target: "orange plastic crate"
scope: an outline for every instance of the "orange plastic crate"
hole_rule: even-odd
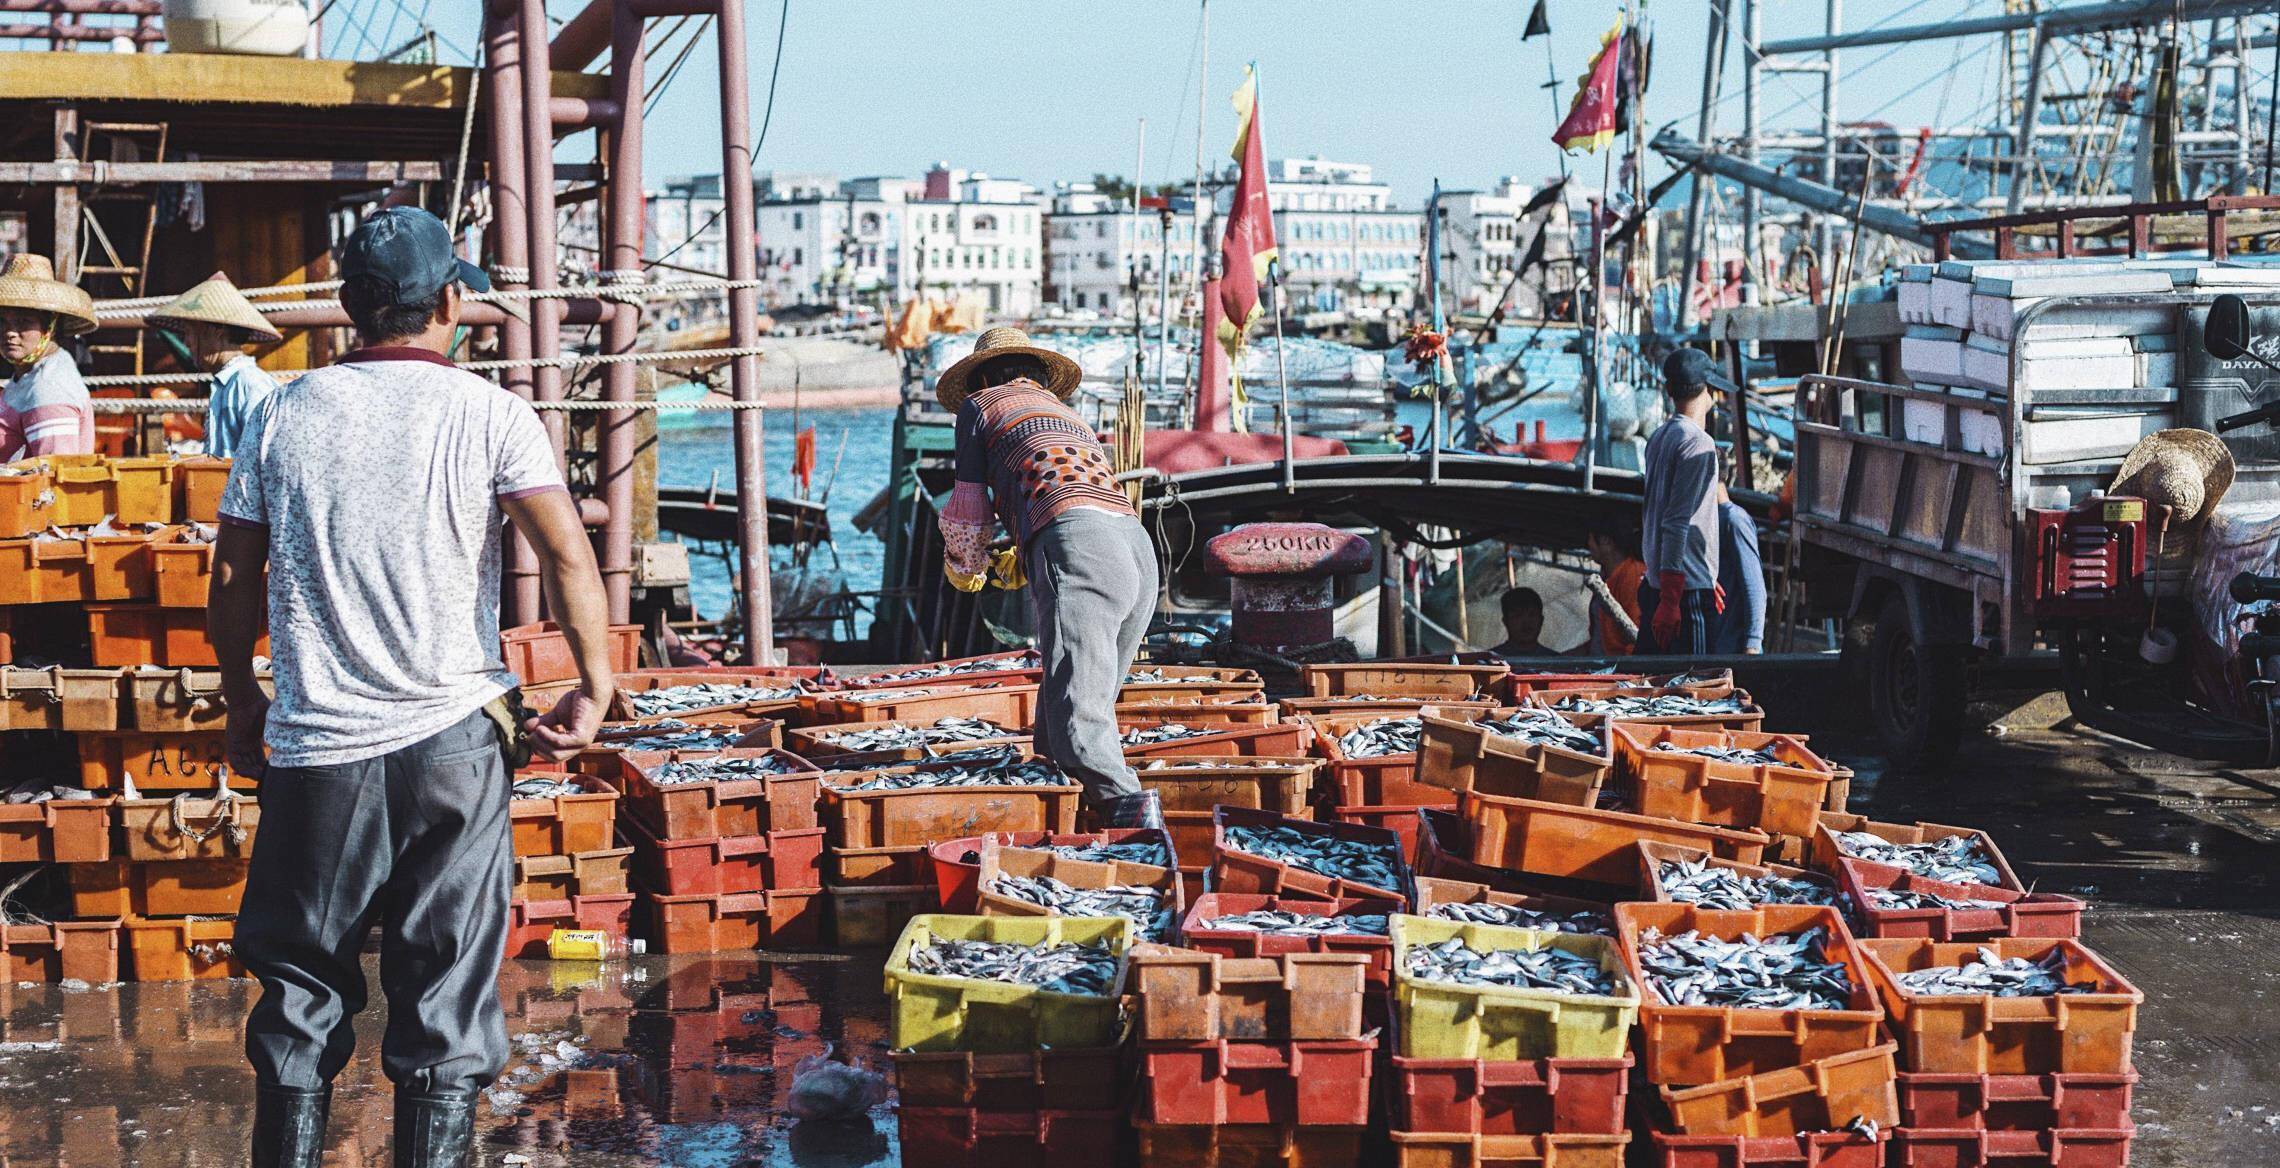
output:
[[[115,919],[37,924],[0,924],[0,975],[7,983],[76,981],[98,986],[119,981],[121,971],[119,946],[121,922]]]
[[[550,620],[501,630],[501,650],[506,666],[527,685],[579,678],[577,662],[559,625]],[[635,670],[640,666],[639,652],[642,630],[639,625],[613,625],[608,628],[609,648],[613,670],[623,672]]]
[[[565,855],[516,857],[514,861],[515,880],[513,898],[520,900],[541,900],[564,899],[582,895],[614,895],[626,893],[630,886],[630,868],[634,850],[631,846]]]
[[[1860,1119],[1888,1129],[1900,1123],[1894,1044],[1887,1043],[1862,1051],[1832,1056],[1798,1066],[1686,1089],[1663,1088],[1662,1098],[1672,1117],[1671,1131],[1682,1135],[1793,1136],[1810,1132],[1839,1130]]]
[[[0,863],[80,863],[105,861],[111,857],[112,798],[79,800],[52,800],[40,803],[0,804]]]
[[[1191,694],[1150,697],[1132,701],[1120,700],[1112,707],[1117,718],[1135,718],[1179,722],[1191,725],[1272,725],[1281,720],[1279,707],[1262,699],[1247,695],[1224,698],[1195,699]]]
[[[206,608],[212,578],[214,545],[209,543],[185,543],[176,536],[152,541],[147,552],[152,573],[152,587],[142,595],[153,598],[162,608]]]
[[[103,864],[82,864],[69,867],[73,915],[83,917],[137,917],[234,916],[238,911],[246,882],[249,860],[223,859],[140,863],[118,860]]]
[[[219,504],[232,464],[231,459],[208,456],[198,456],[179,460],[175,467],[176,514],[180,520],[216,525],[219,521]]]
[[[1134,764],[1142,790],[1157,792],[1174,851],[1184,865],[1202,865],[1211,853],[1213,810],[1222,805],[1250,808],[1288,816],[1305,815],[1307,801],[1320,760],[1294,757],[1191,757],[1170,759],[1135,759]]]
[[[125,930],[130,948],[132,979],[138,982],[203,980],[246,977],[246,972],[234,949],[234,919],[158,920],[138,919],[126,921]]]
[[[1864,832],[1899,844],[1919,844],[1959,835],[1976,837],[1999,875],[1995,887],[2016,892],[2027,891],[1990,835],[1978,829],[1919,822],[1913,825],[1876,822],[1862,816],[1823,811],[1811,836],[1810,857],[1813,868],[1834,875],[1841,859],[1857,865],[1865,872],[1880,876],[1906,875],[1907,869],[1846,855],[1838,845],[1837,834],[1847,832]],[[1957,887],[1976,888],[1977,884],[1959,883]]]
[[[1663,903],[1678,903],[1665,890],[1661,877],[1662,866],[1667,863],[1691,862],[1732,871],[1743,878],[1760,879],[1771,877],[1805,881],[1821,885],[1827,890],[1833,902],[1840,902],[1837,884],[1821,873],[1780,864],[1747,864],[1722,858],[1705,849],[1644,841],[1637,845],[1639,867],[1637,887],[1641,890],[1641,900]]]
[[[1493,734],[1470,720],[1451,718],[1429,711],[1422,716],[1418,771],[1419,782],[1447,790],[1593,807],[1614,763],[1603,743],[1599,753],[1592,754]]]
[[[1437,877],[1417,876],[1414,881],[1418,893],[1415,913],[1428,916],[1433,906],[1443,904],[1482,904],[1530,909],[1539,912],[1571,915],[1589,913],[1596,914],[1606,920],[1604,935],[1613,937],[1612,904],[1548,893],[1527,893],[1503,891],[1486,884]]]
[[[226,771],[231,789],[252,790],[256,781],[227,770],[223,730],[180,733],[124,732],[80,735],[80,786],[93,790],[115,789],[130,779],[138,791],[207,793],[216,789]]]
[[[260,802],[249,796],[233,794],[226,800],[194,796],[187,792],[165,799],[144,798],[119,800],[116,808],[125,859],[141,862],[236,859],[250,858],[260,822]]]
[[[812,694],[802,700],[811,723],[850,723],[894,721],[932,723],[944,717],[982,718],[1002,726],[1030,726],[1035,720],[1039,685],[1025,682],[983,682],[968,686],[952,685],[918,686]]]
[[[2069,939],[2010,938],[1958,944],[1905,938],[1859,941],[1867,974],[1892,1021],[1891,1027],[1900,1044],[1902,1062],[1910,1072],[2006,1075],[2073,1074],[2115,1075],[2130,1073],[2137,1011],[2145,996],[2089,948]],[[2098,986],[2094,992],[2046,997],[1940,996],[1912,994],[1898,985],[1897,974],[1972,961],[1983,947],[1999,957],[2041,961],[2054,951],[2064,954],[2064,979],[2071,983],[2087,980]]]
[[[1131,760],[1174,757],[1292,757],[1309,755],[1312,729],[1302,721],[1258,726],[1224,726],[1208,734],[1125,747],[1124,755]],[[1167,719],[1143,714],[1140,718],[1118,716],[1119,731],[1162,724]],[[1135,760],[1135,767],[1146,766]]]
[[[86,542],[80,539],[26,539],[0,541],[0,605],[24,605],[46,603],[75,603],[90,600]]]
[[[823,819],[830,847],[860,849],[916,846],[988,832],[1074,832],[1082,788],[1073,781],[1047,786],[937,787],[857,791],[837,789],[828,782],[821,784]],[[921,763],[874,772],[835,772],[831,781],[853,785],[879,773],[908,773],[926,770],[931,764]]]
[[[53,666],[41,669],[0,665],[0,730],[60,730],[72,733],[114,731],[122,725],[121,675],[116,669],[69,669]]]
[[[734,748],[705,754],[625,752],[620,759],[620,784],[633,814],[659,839],[704,839],[747,836],[817,827],[819,771],[798,757],[779,750]],[[659,786],[650,780],[649,772],[667,763],[690,758],[738,758],[772,755],[798,764],[793,772]]]
[[[1143,942],[1130,953],[1130,984],[1139,1036],[1146,1041],[1349,1039],[1362,1037],[1371,957],[1358,952],[1291,952],[1259,957],[1239,957]]]
[[[135,603],[91,603],[85,607],[90,626],[92,663],[98,666],[127,667],[154,665],[169,668],[216,668],[219,662],[206,633],[206,614],[203,609],[171,608]],[[254,649],[257,655],[269,655],[270,641],[265,631]]]
[[[573,854],[611,849],[615,843],[615,822],[620,792],[598,779],[587,776],[567,777],[578,785],[581,793],[537,798],[518,798],[510,801],[510,823],[513,851],[516,857]]]
[[[1636,844],[1646,841],[1705,848],[1722,857],[1746,863],[1759,862],[1770,839],[1763,832],[1690,824],[1659,818],[1568,805],[1474,794],[1463,798],[1462,813],[1472,830],[1472,860],[1477,864],[1541,875],[1582,879],[1604,884],[1630,885],[1637,875]]]
[[[937,886],[930,882],[916,885],[843,888],[828,888],[834,944],[849,947],[874,947],[892,944],[915,915],[934,912],[938,906]]]
[[[1314,750],[1328,761],[1318,800],[1342,806],[1396,807],[1401,806],[1450,806],[1455,800],[1446,787],[1424,780],[1420,772],[1421,751],[1368,757],[1348,757],[1339,743],[1344,734],[1394,715],[1361,713],[1306,717],[1314,732]],[[1424,706],[1417,715],[1422,718],[1428,715],[1462,723],[1479,716],[1493,716],[1493,710],[1477,714],[1466,714],[1436,706]]]
[[[1311,697],[1331,697],[1358,695],[1437,698],[1463,700],[1491,692],[1498,681],[1511,671],[1501,659],[1476,662],[1379,661],[1335,664],[1310,664],[1302,667],[1302,678]]]
[[[1803,837],[1812,834],[1835,770],[1793,735],[1716,730],[1703,731],[1618,721],[1608,729],[1619,771],[1627,778],[1639,813],[1700,823],[1749,828]],[[1705,747],[1762,750],[1781,760],[1781,765],[1735,763],[1679,751]]]
[[[1581,687],[1532,693],[1526,703],[1553,710],[1580,727],[1589,730],[1602,730],[1610,715],[1562,709],[1560,704],[1572,698],[1604,699],[1613,697],[1700,696],[1683,688],[1634,688],[1608,686],[1596,688]],[[1614,719],[1623,722],[1673,726],[1699,730],[1723,729],[1749,731],[1761,730],[1764,714],[1745,690],[1735,689],[1728,695],[1738,699],[1742,711],[1733,713],[1648,717],[1624,715]]]
[[[51,475],[45,467],[35,461],[10,465],[0,469],[0,540],[12,540],[44,530],[53,524],[54,501]]]

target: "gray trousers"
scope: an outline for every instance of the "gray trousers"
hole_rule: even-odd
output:
[[[1064,513],[1032,536],[1024,551],[1025,569],[1043,672],[1035,730],[1035,749],[1084,785],[1086,801],[1097,811],[1109,800],[1141,792],[1135,772],[1125,761],[1113,709],[1123,679],[1139,649],[1156,605],[1159,575],[1155,547],[1138,519],[1080,508]]]
[[[497,987],[513,884],[509,818],[510,783],[496,725],[479,709],[445,732],[380,757],[340,765],[270,769],[259,787],[262,816],[235,938],[240,957],[263,991],[247,1022],[246,1051],[260,1084],[313,1090],[330,1082],[354,1053],[353,1019],[368,1001],[361,951],[373,924],[381,928],[380,981],[389,1006],[382,1046],[382,1070],[399,1088],[423,1093],[476,1091],[496,1077],[510,1054]]]

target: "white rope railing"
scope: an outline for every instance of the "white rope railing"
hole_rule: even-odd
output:
[[[616,279],[604,285],[582,285],[545,290],[516,289],[464,294],[463,300],[477,303],[584,298],[617,300],[650,299],[686,292],[719,292],[764,286],[764,279],[730,280],[691,279],[638,284]],[[94,311],[98,319],[117,319],[144,315],[150,310],[172,302],[174,296],[99,301]],[[281,297],[289,293],[337,291],[343,282],[337,280],[241,291],[250,299]],[[341,302],[335,297],[253,305],[258,312],[269,313],[338,309]]]
[[[656,401],[618,402],[575,400],[530,403],[534,410],[566,412],[661,412],[678,411],[711,412],[766,409],[764,403],[714,399],[691,401]],[[202,414],[207,412],[209,403],[206,399],[118,399],[98,398],[93,401],[94,413],[125,415],[172,414]]]
[[[651,363],[686,360],[701,361],[763,355],[767,351],[758,345],[726,348],[647,351],[634,353],[577,355],[548,358],[507,359],[460,363],[458,369],[479,373],[521,368],[580,368],[630,363]],[[213,380],[216,375],[209,373],[182,373],[178,374],[102,375],[85,377],[82,382],[90,388],[125,388],[204,384]],[[279,383],[288,382],[313,371],[305,369],[266,370]]]

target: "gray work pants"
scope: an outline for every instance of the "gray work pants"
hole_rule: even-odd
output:
[[[353,1020],[368,998],[360,952],[374,923],[381,927],[380,982],[389,1007],[382,1047],[382,1070],[399,1088],[421,1092],[472,1092],[490,1083],[510,1054],[497,988],[512,886],[508,775],[496,724],[480,709],[447,730],[384,756],[338,765],[271,769],[259,787],[262,816],[236,932],[238,954],[263,991],[247,1022],[246,1051],[260,1084],[313,1090],[330,1082],[354,1052]]]
[[[1078,508],[1064,513],[1032,536],[1023,554],[1043,673],[1035,726],[1035,748],[1083,785],[1087,802],[1098,812],[1107,801],[1141,792],[1135,772],[1125,761],[1113,708],[1124,677],[1136,655],[1156,606],[1159,572],[1155,547],[1137,518]]]

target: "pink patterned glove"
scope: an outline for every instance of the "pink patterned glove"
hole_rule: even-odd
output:
[[[939,529],[944,545],[946,570],[954,577],[979,577],[987,571],[989,563],[989,543],[996,530],[996,517],[990,505],[987,488],[980,484],[961,482],[956,484],[949,500],[939,513]]]

